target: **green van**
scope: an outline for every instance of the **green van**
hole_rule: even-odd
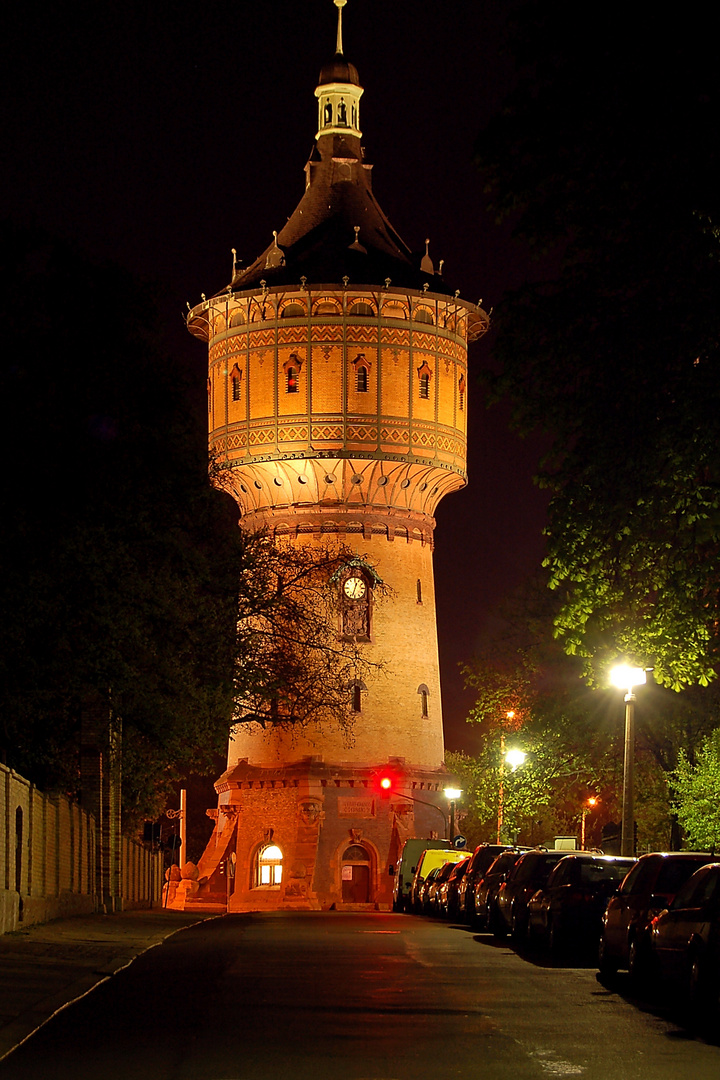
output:
[[[453,846],[450,840],[420,838],[409,838],[404,844],[400,858],[396,864],[393,888],[393,912],[411,911],[410,892],[413,878],[416,871],[418,862],[425,851],[433,849],[445,851],[452,850]]]

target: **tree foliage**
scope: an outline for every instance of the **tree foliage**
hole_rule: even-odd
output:
[[[675,688],[712,679],[717,664],[720,582],[720,249],[720,148],[718,144],[718,73],[711,36],[702,34],[692,18],[675,23],[672,33],[641,10],[613,3],[603,9],[604,24],[622,26],[622,33],[589,32],[584,10],[570,5],[529,3],[522,6],[514,46],[522,76],[501,113],[481,135],[477,150],[490,205],[498,217],[511,217],[516,235],[546,260],[533,279],[508,297],[495,310],[497,372],[490,380],[492,395],[512,400],[515,422],[522,430],[545,429],[553,440],[539,477],[552,491],[547,532],[549,583],[562,597],[555,630],[568,653],[584,657],[586,676],[602,682],[606,665],[619,654],[655,670],[656,681]]]
[[[42,234],[5,228],[0,239],[0,300],[5,347],[0,372],[6,448],[0,539],[0,758],[43,788],[78,794],[80,748],[89,731],[106,742],[110,712],[122,721],[124,814],[130,821],[157,814],[173,780],[183,773],[214,769],[217,756],[225,751],[232,720],[251,712],[266,722],[302,722],[338,714],[348,723],[349,681],[364,670],[361,644],[338,640],[331,578],[344,552],[280,546],[239,530],[237,503],[208,482],[203,370],[168,352],[158,328],[154,291],[116,266],[94,264],[66,244]]]
[[[720,728],[703,741],[693,763],[687,753],[683,750],[672,780],[674,808],[690,846],[702,850],[717,851],[720,846]]]

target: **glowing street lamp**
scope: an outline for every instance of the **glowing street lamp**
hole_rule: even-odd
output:
[[[598,801],[597,797],[592,796],[587,799],[586,804],[582,809],[581,818],[581,837],[580,850],[585,851],[586,825],[586,817],[590,810],[596,806]]]
[[[646,673],[644,669],[631,667],[627,665],[620,665],[611,670],[610,679],[613,686],[627,691],[625,697],[625,724],[621,843],[621,855],[633,857],[635,843],[634,832],[634,715],[636,698],[633,692],[634,687],[646,684]]]
[[[523,764],[527,756],[525,752],[517,748],[505,749],[505,735],[501,732],[501,746],[498,803],[497,843],[502,844],[501,836],[503,827],[504,807],[504,771],[505,761],[510,767],[513,773],[518,767]],[[511,712],[507,714],[509,720],[515,715]]]
[[[462,795],[462,789],[456,788],[448,787],[444,789],[444,796],[449,800],[450,818],[450,839],[453,841],[456,834],[456,802]]]

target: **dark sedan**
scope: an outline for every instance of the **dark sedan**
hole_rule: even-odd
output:
[[[552,870],[560,860],[567,855],[567,851],[532,850],[522,855],[498,890],[495,908],[497,917],[491,929],[496,936],[503,937],[510,931],[516,939],[523,939],[526,935],[528,902],[538,889],[544,886]]]
[[[567,855],[553,868],[544,887],[536,892],[528,903],[528,935],[531,940],[544,939],[554,952],[570,947],[581,949],[596,945],[609,896],[615,891],[635,862],[635,858],[624,858],[583,852]]]
[[[699,867],[715,860],[711,854],[692,852],[660,852],[643,855],[624,879],[617,892],[610,898],[603,920],[600,940],[598,961],[601,974],[608,976],[627,966],[633,977],[638,974],[642,951],[648,948],[648,931],[651,920],[671,903],[680,889]]]

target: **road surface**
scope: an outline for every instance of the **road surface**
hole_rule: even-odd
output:
[[[576,1076],[591,1080],[720,1080],[720,1048],[689,1032],[666,1011],[628,998],[622,978],[610,989],[598,982],[593,966],[552,966],[542,959],[524,957],[489,936],[411,916],[328,912],[233,915],[209,921],[178,933],[55,1017],[0,1064],[0,1080],[377,1080],[529,1080]]]

